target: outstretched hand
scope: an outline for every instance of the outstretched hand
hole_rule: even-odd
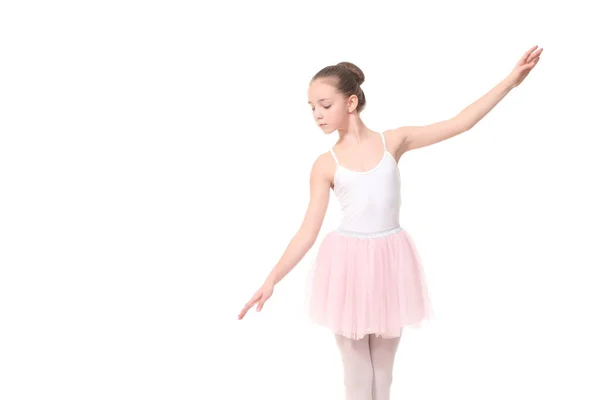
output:
[[[245,315],[254,305],[258,303],[256,310],[261,311],[265,302],[271,297],[274,289],[274,284],[267,281],[263,284],[253,296],[246,304],[238,316],[239,320],[243,319]]]
[[[541,54],[543,50],[536,45],[530,49],[523,55],[507,78],[508,82],[512,88],[517,87],[528,75],[538,62]]]

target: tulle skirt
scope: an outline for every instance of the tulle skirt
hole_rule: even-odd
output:
[[[398,227],[386,231],[375,233],[354,233],[337,230],[328,233],[319,247],[316,258],[308,275],[306,304],[308,308],[309,317],[314,323],[328,328],[335,333],[353,339],[359,339],[370,333],[387,338],[400,336],[404,327],[408,326],[419,327],[423,321],[433,317],[432,310],[421,260],[412,238],[403,228]]]

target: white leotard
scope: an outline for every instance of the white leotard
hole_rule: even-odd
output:
[[[379,163],[369,171],[354,171],[341,166],[332,148],[330,151],[337,165],[334,177],[334,192],[340,204],[343,215],[338,230],[350,233],[371,234],[385,233],[399,228],[399,213],[401,201],[400,196],[400,175],[395,157],[386,148],[384,134],[380,133],[383,146],[383,155]]]

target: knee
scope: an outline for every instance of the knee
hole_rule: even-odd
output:
[[[387,387],[391,386],[393,379],[393,373],[391,368],[378,368],[376,365],[373,370],[373,379],[378,387]]]
[[[358,393],[363,392],[368,393],[372,390],[373,378],[373,371],[372,367],[369,363],[362,368],[358,368],[345,372],[344,377],[344,382],[345,386],[349,391]]]

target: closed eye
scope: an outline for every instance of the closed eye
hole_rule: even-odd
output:
[[[326,106],[322,106],[326,109],[328,109],[332,106],[330,105]],[[310,109],[313,111],[316,109],[314,107]]]

